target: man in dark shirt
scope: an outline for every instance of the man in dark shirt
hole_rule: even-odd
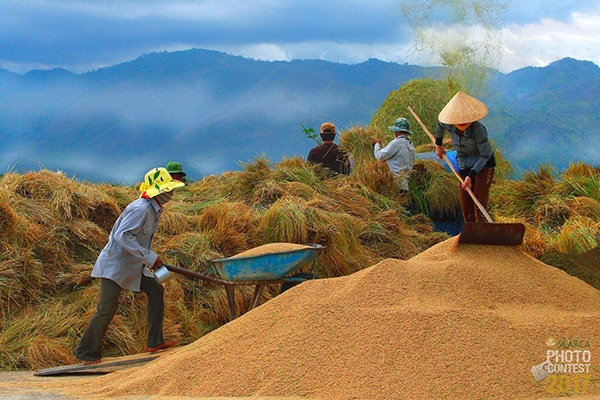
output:
[[[334,124],[329,122],[326,122],[321,125],[320,135],[324,143],[310,150],[307,160],[312,163],[319,164],[335,173],[342,174],[348,174],[350,170],[348,158],[346,152],[341,148],[337,144],[333,143],[336,133],[336,128]]]

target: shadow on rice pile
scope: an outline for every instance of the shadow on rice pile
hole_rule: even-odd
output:
[[[168,396],[295,396],[324,399],[361,398],[365,399],[482,398],[551,398],[557,374],[537,382],[531,368],[546,360],[548,350],[559,351],[558,344],[566,339],[577,340],[592,354],[600,353],[600,292],[577,278],[539,261],[514,247],[458,245],[453,237],[406,261],[387,259],[349,276],[310,281],[296,287],[194,342],[142,367],[92,379],[80,379],[71,387],[65,382],[61,390],[87,396],[163,395]],[[585,379],[585,394],[600,395],[598,363],[592,360],[580,361],[587,373],[565,375],[570,379]],[[584,387],[580,385],[563,394],[574,395]],[[553,358],[558,369],[566,361]]]

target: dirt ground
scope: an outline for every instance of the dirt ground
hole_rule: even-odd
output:
[[[33,371],[0,371],[0,400],[75,400],[88,399],[101,400],[107,396],[95,397],[79,397],[62,393],[60,389],[62,381],[67,386],[72,386],[73,381],[92,378],[101,375],[89,373],[83,374],[72,373],[63,375],[43,376],[36,376]],[[214,397],[210,398],[202,397],[158,396],[118,396],[119,400],[216,400],[235,400],[238,398],[224,397]],[[106,372],[133,368],[146,363],[139,360],[148,358],[147,353],[118,357],[110,357],[103,359],[103,365],[114,361],[123,362],[137,359],[141,362],[131,364],[102,368]],[[290,397],[252,397],[253,400],[298,400],[298,398]],[[161,357],[170,353],[173,349],[157,352],[156,356]]]
[[[66,381],[71,382],[77,379],[85,379],[90,377],[89,375],[75,376],[62,376],[42,377],[34,376],[33,372],[27,371],[9,372],[0,372],[0,399],[5,400],[80,400],[81,398],[61,394],[59,390],[55,389],[57,383],[61,381]],[[201,398],[197,398],[174,396],[137,396],[135,397],[119,397],[119,399],[128,400],[188,400],[192,399],[197,400],[235,400],[240,398],[223,397]],[[300,398],[288,397],[252,397],[252,400],[297,400]]]
[[[25,371],[17,372],[0,372],[0,399],[5,400],[77,400],[82,398],[61,394],[58,390],[50,388],[49,386],[55,387],[56,383],[62,380],[66,380],[70,382],[75,379],[82,379],[89,378],[89,376],[64,376],[42,377],[34,376],[33,372]],[[233,400],[249,399],[248,397],[240,398],[224,397],[198,398],[174,396],[137,396],[135,397],[119,397],[119,399],[130,400]],[[580,396],[578,397],[563,397],[544,400],[599,400],[597,396]],[[251,397],[252,400],[298,400],[301,398],[295,397]],[[355,398],[350,395],[348,398]]]
[[[0,372],[0,398],[7,400],[35,400],[39,399],[48,400],[70,400],[74,398],[60,394],[44,388],[43,381],[51,378],[43,378],[34,376],[32,372]],[[60,377],[51,377],[54,382],[61,379],[75,379],[72,377],[66,378]]]

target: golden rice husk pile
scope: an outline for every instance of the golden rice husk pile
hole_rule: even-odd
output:
[[[555,391],[559,377],[554,375],[537,383],[530,369],[546,360],[548,350],[560,350],[559,343],[581,341],[582,345],[571,345],[570,350],[589,350],[592,355],[600,351],[600,291],[558,269],[542,263],[513,246],[458,245],[454,238],[434,246],[407,261],[387,259],[349,276],[309,281],[292,289],[217,330],[144,366],[95,378],[61,382],[55,387],[63,393],[91,398],[106,396],[273,397],[293,396],[318,399],[407,399],[544,398],[562,395],[600,396],[599,373],[593,355],[588,375],[569,374],[568,379],[585,379],[588,384],[562,392]]]

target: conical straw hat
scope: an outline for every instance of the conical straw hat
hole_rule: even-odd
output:
[[[488,114],[488,109],[486,105],[480,101],[464,93],[459,91],[446,105],[439,114],[438,119],[440,122],[448,124],[464,124],[480,120]]]

